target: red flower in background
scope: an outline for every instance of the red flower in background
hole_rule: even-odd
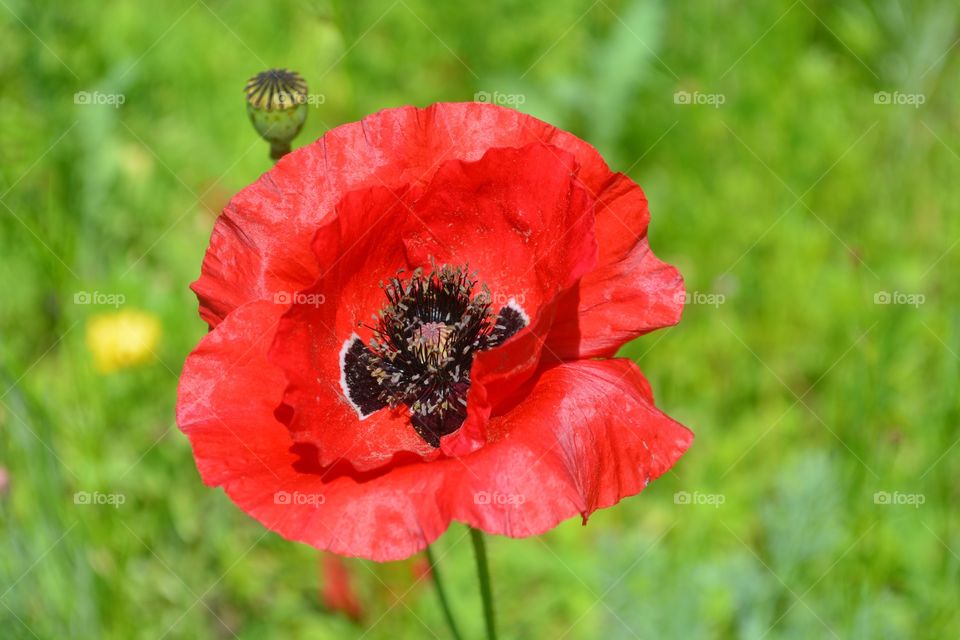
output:
[[[358,622],[362,620],[364,613],[359,597],[353,585],[353,579],[349,569],[342,557],[324,552],[320,559],[319,571],[321,583],[320,602],[329,611],[342,614],[353,621]]]
[[[691,443],[692,434],[655,408],[649,384],[632,361],[612,358],[625,341],[679,321],[683,288],[679,273],[653,256],[646,235],[649,217],[645,195],[627,176],[612,173],[594,148],[574,136],[514,110],[468,102],[389,110],[332,130],[315,143],[286,156],[255,183],[236,195],[217,221],[195,290],[211,331],[187,359],[179,388],[178,423],[190,439],[201,476],[208,485],[221,486],[239,507],[281,535],[342,554],[381,560],[402,559],[427,546],[455,520],[492,533],[518,537],[539,534],[577,513],[583,517],[637,493],[671,466]]]

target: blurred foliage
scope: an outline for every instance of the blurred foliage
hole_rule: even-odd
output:
[[[447,637],[433,593],[401,566],[351,561],[368,613],[360,627],[320,610],[315,550],[270,535],[198,479],[187,442],[172,421],[177,375],[184,357],[205,331],[186,283],[195,279],[214,217],[231,195],[269,167],[266,148],[247,123],[241,88],[248,76],[272,65],[298,69],[318,95],[299,143],[386,106],[469,100],[481,91],[582,136],[644,187],[651,202],[653,250],[683,271],[691,296],[682,324],[626,346],[650,378],[662,408],[697,432],[696,444],[671,473],[631,500],[535,539],[490,541],[502,636],[508,638],[924,638],[960,636],[958,405],[960,184],[958,6],[948,0],[751,1],[553,0],[238,3],[222,1],[62,3],[1,0],[0,59],[0,459],[10,486],[0,489],[0,635],[5,638]],[[84,342],[85,326],[103,307],[74,302],[80,294],[123,295],[124,307],[154,314],[164,327],[150,364],[101,376]],[[471,638],[482,630],[469,543],[456,525],[437,543],[453,604]],[[77,505],[74,493],[123,494],[123,505]],[[123,96],[123,105],[78,104],[76,93]],[[876,503],[877,492],[923,497],[919,506]],[[875,304],[880,293],[920,295],[923,304]],[[879,93],[921,97],[923,105],[877,103]],[[723,104],[676,104],[675,92],[709,98]],[[694,498],[678,505],[676,491]]]

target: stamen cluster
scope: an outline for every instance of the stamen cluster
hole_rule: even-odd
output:
[[[429,274],[418,268],[406,282],[395,276],[383,287],[388,303],[374,319],[374,335],[363,363],[378,385],[380,401],[393,407],[403,404],[409,406],[414,427],[422,437],[435,446],[439,446],[439,437],[455,431],[465,420],[471,366],[475,352],[495,346],[497,340],[495,320],[491,312],[490,295],[486,288],[474,295],[477,280],[461,267],[435,266]]]

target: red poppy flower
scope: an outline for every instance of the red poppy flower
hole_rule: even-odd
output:
[[[200,473],[208,485],[221,486],[241,509],[283,536],[346,555],[387,561],[407,557],[434,541],[455,520],[492,533],[517,537],[540,534],[573,515],[587,515],[636,493],[671,467],[692,441],[692,434],[655,408],[650,386],[632,361],[612,357],[626,341],[680,320],[683,286],[679,273],[653,256],[647,241],[648,209],[643,191],[625,175],[612,173],[594,148],[576,137],[514,110],[469,102],[387,110],[332,130],[313,144],[287,155],[259,180],[236,195],[217,221],[195,290],[210,331],[186,361],[179,390],[178,423],[190,439]]]
[[[321,603],[326,609],[332,612],[339,613],[356,622],[362,620],[364,613],[359,597],[353,586],[353,580],[349,568],[342,557],[326,553],[321,555],[319,570],[322,587],[319,595]]]

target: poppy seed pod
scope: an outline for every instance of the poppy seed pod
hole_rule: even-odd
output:
[[[296,72],[285,69],[271,69],[260,73],[250,79],[245,86],[248,115],[260,136],[271,143],[271,158],[277,160],[290,151],[290,143],[298,135],[305,121],[307,113],[307,85],[304,79]]]

